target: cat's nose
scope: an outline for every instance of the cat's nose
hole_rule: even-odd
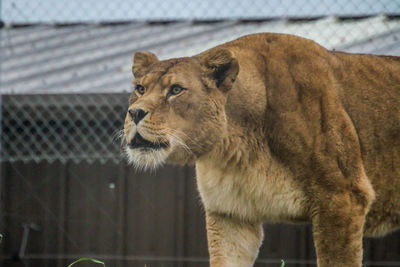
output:
[[[141,109],[129,109],[128,111],[132,119],[135,123],[136,124],[137,124],[149,113]]]

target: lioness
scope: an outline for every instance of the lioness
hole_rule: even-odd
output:
[[[347,266],[362,266],[362,234],[373,236],[382,235],[397,228],[400,223],[400,57],[351,54],[329,51],[312,41],[291,35],[265,33],[246,36],[221,45],[194,56],[160,61],[150,52],[135,52],[133,68],[135,89],[130,98],[124,129],[129,159],[135,166],[154,168],[166,162],[182,164],[195,163],[198,188],[206,213],[208,244],[211,266],[253,266],[263,239],[262,222],[312,222],[318,267]]]

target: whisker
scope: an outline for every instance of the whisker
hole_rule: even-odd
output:
[[[124,129],[119,129],[121,130],[116,130],[112,135],[112,140],[115,141],[124,137]]]
[[[192,151],[182,139],[179,135],[179,134],[183,134],[183,135],[185,134],[181,132],[173,129],[167,128],[166,129],[165,127],[164,132],[171,140],[171,142],[174,142],[178,144],[184,149],[188,152],[191,153],[192,153]]]
[[[159,130],[145,126],[146,125],[142,125],[141,127],[142,129],[146,129],[147,132],[153,135],[160,136],[160,132],[163,133],[161,132],[163,131]]]
[[[180,136],[180,135],[183,136],[195,146],[201,151],[205,150],[204,149],[202,145],[194,140],[194,139],[189,137],[188,135],[183,132],[179,130],[169,128],[165,128],[166,133],[171,135],[177,138],[184,144],[181,144],[190,150],[188,151],[192,153],[191,149],[183,142],[181,137]]]
[[[120,130],[115,131],[113,135],[112,136],[112,140],[113,142],[119,140],[120,140],[120,152],[123,149],[126,144],[127,141],[126,140],[124,137],[125,137],[124,129],[120,129]]]

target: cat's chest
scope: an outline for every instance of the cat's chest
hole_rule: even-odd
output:
[[[242,170],[234,169],[222,169],[214,164],[211,163],[207,164],[196,164],[197,179],[198,187],[204,206],[208,210],[233,216],[243,219],[257,221],[294,221],[305,216],[303,206],[305,198],[303,193],[298,185],[293,181],[289,172],[279,166],[265,166],[261,165],[256,167]]]

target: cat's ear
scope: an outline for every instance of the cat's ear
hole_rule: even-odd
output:
[[[200,60],[203,72],[203,77],[210,79],[210,81],[214,83],[217,88],[225,92],[229,91],[238,74],[239,70],[239,65],[237,59],[233,57],[232,53],[226,49],[218,48],[220,49],[214,49],[204,53],[201,57]]]
[[[133,61],[132,72],[136,79],[137,78],[144,76],[143,75],[147,73],[149,69],[152,64],[159,61],[158,59],[153,53],[149,52],[137,52],[134,54]]]

